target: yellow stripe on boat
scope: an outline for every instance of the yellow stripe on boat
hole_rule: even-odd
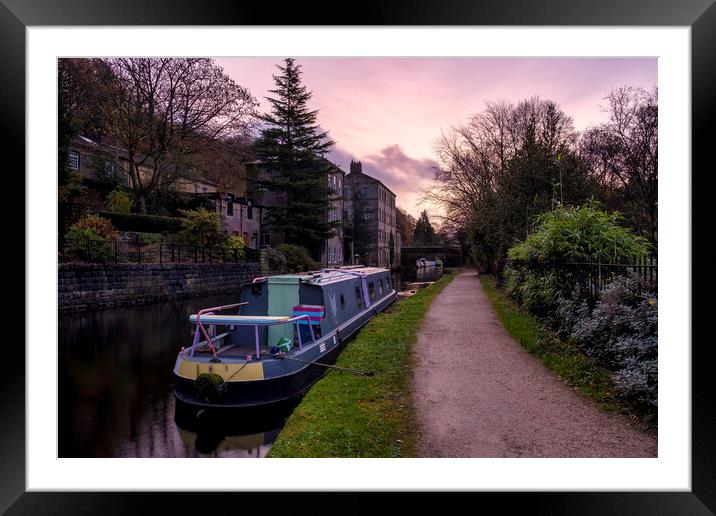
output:
[[[264,379],[263,364],[259,362],[247,363],[200,363],[180,358],[178,366],[175,371],[177,375],[185,379],[194,380],[202,373],[214,373],[219,375],[225,380],[230,382],[260,380]]]

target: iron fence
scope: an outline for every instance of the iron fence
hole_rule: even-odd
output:
[[[237,250],[229,251],[221,247],[197,246],[160,242],[127,241],[114,239],[110,240],[76,239],[62,238],[59,243],[58,250],[58,258],[60,262],[111,263],[156,263],[160,264],[181,263],[236,263],[257,262],[259,257],[257,249],[245,248],[241,251]]]
[[[658,262],[654,256],[648,256],[630,262],[622,263],[603,263],[598,260],[589,259],[576,262],[550,262],[546,263],[526,262],[512,262],[516,265],[524,266],[531,269],[537,269],[545,271],[550,270],[558,272],[565,288],[573,288],[577,290],[580,297],[593,301],[599,299],[602,291],[607,284],[616,278],[631,275],[639,276],[646,286],[654,291],[658,290]]]

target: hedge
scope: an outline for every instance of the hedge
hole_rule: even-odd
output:
[[[183,218],[137,214],[126,214],[114,212],[100,211],[99,215],[110,220],[115,227],[121,231],[128,231],[152,233],[179,233],[183,228]]]

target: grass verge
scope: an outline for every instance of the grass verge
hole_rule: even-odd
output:
[[[499,320],[511,336],[519,342],[531,354],[539,357],[546,366],[569,384],[588,397],[598,402],[602,409],[635,415],[632,407],[621,397],[608,371],[598,365],[594,359],[579,351],[569,343],[561,340],[551,332],[535,317],[519,307],[503,293],[497,289],[494,277],[481,275],[480,280],[494,308]]]
[[[409,457],[414,455],[416,427],[411,387],[413,364],[411,350],[424,315],[434,298],[455,276],[447,272],[441,279],[373,318],[346,347],[339,357],[336,364],[343,367],[374,371],[376,375],[369,377],[331,370],[310,390],[292,414],[269,452],[268,457]]]

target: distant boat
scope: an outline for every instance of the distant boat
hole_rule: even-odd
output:
[[[308,390],[326,371],[324,364],[333,365],[345,342],[375,315],[394,302],[397,296],[388,269],[352,266],[302,274],[273,276],[256,278],[242,289],[240,301],[234,304],[203,309],[188,318],[194,326],[194,339],[191,346],[181,349],[173,369],[176,380],[175,395],[179,401],[200,408],[227,407],[261,407],[293,399]]]
[[[432,260],[421,257],[416,262],[416,267],[420,269],[423,268],[432,268],[436,267],[436,262],[434,259]]]

